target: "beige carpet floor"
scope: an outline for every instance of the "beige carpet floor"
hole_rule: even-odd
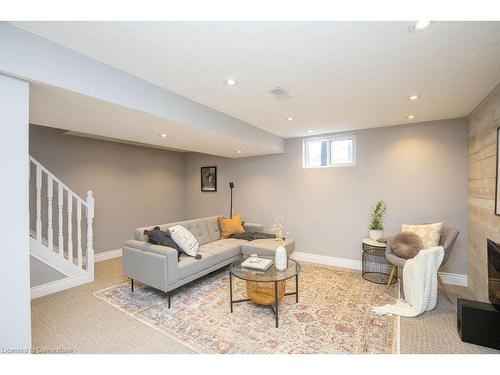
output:
[[[94,292],[127,281],[123,275],[121,257],[97,264],[95,270],[95,282],[37,299],[32,301],[32,347],[37,348],[57,348],[70,349],[75,353],[193,353],[190,349],[118,310],[105,302],[93,296]],[[499,353],[497,351],[473,345],[461,343],[455,328],[455,307],[440,296],[437,308],[417,318],[401,318],[401,330],[400,347],[401,353]],[[454,295],[466,296],[467,290],[464,288],[452,287]]]

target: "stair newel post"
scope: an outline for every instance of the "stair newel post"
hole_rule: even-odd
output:
[[[73,196],[72,194],[68,189],[67,194],[67,221],[68,247],[67,251],[68,257],[68,261],[74,262],[73,261],[73,250],[72,233],[73,229],[72,222],[73,200]]]
[[[82,252],[81,233],[81,221],[82,213],[81,206],[82,208],[82,203],[79,198],[78,200],[77,198],[77,219],[76,217],[77,223],[77,247],[78,265],[81,269],[82,265]]]
[[[89,276],[93,281],[94,277],[94,260],[93,237],[93,230],[94,208],[94,198],[93,193],[90,189],[87,194],[86,202],[87,206],[87,271],[89,272]]]
[[[41,211],[41,200],[42,178],[42,170],[39,165],[36,165],[36,241],[41,242],[42,236],[42,232]]]
[[[48,249],[53,252],[53,222],[52,224],[53,218],[52,219],[53,213],[53,203],[52,205],[53,199],[53,180],[52,176],[48,175],[47,178],[47,192],[48,206],[47,212],[48,226],[47,235],[48,245]]]
[[[63,228],[63,197],[64,199],[63,192],[63,187],[61,183],[58,183],[58,245],[59,255],[62,256],[64,255],[64,250],[63,252],[64,247]]]

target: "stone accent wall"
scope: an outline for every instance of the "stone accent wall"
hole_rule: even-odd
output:
[[[468,251],[469,261],[468,282],[475,299],[486,302],[488,301],[487,278],[487,237],[496,242],[500,242],[500,216],[495,215],[496,163],[496,152],[497,148],[496,139],[497,128],[500,127],[500,84],[498,84],[470,115],[468,119],[468,134],[469,144],[468,148],[469,162],[469,238]]]

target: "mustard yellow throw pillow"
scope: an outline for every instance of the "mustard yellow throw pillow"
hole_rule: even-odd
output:
[[[229,238],[229,237],[234,234],[244,233],[245,231],[242,223],[242,219],[240,213],[231,219],[224,217],[219,217],[219,223],[221,231],[221,239]]]

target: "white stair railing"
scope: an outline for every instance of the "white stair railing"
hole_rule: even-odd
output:
[[[85,200],[80,197],[35,159],[30,156],[30,172],[32,166],[34,167],[35,181],[35,205],[36,209],[35,230],[31,237],[36,243],[38,251],[43,248],[47,253],[47,260],[56,255],[60,260],[56,259],[60,270],[62,261],[67,262],[68,276],[81,275],[84,271],[89,277],[89,281],[93,280],[94,272],[93,230],[94,210],[94,199],[92,191],[88,191],[87,196]],[[58,214],[57,231],[58,235],[57,248],[54,243],[53,203],[54,195],[54,184],[57,184],[57,208]],[[82,206],[86,210],[86,241],[84,245],[82,237]],[[73,234],[76,230],[76,265],[74,258],[74,251]],[[42,201],[44,186],[45,181],[47,205]],[[46,220],[42,217],[42,207],[47,211]],[[76,213],[73,210],[73,203],[76,203]],[[66,213],[64,202],[66,195]],[[65,227],[64,219],[65,215],[67,220]],[[76,222],[72,219],[76,215]],[[82,261],[85,256],[87,261]]]

